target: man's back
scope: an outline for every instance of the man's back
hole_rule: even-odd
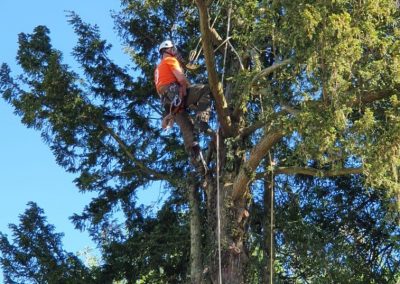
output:
[[[160,88],[163,86],[169,85],[169,84],[177,82],[177,78],[175,76],[173,72],[173,69],[178,70],[182,72],[182,70],[178,61],[175,57],[169,56],[164,58],[163,58],[159,65],[157,67],[154,74],[155,79],[155,83],[157,91],[160,92]]]

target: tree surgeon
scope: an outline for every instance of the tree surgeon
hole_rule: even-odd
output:
[[[208,124],[210,113],[210,90],[208,85],[200,84],[190,84],[183,71],[183,67],[177,57],[179,56],[178,52],[172,41],[166,40],[160,44],[159,49],[161,60],[154,73],[156,90],[160,97],[165,113],[162,125],[164,129],[171,127],[174,121],[178,124],[182,133],[186,152],[189,154],[192,164],[196,167],[198,171],[204,174],[207,172],[207,166],[205,162],[199,145],[198,138],[199,132],[207,132],[211,131]],[[196,114],[194,121],[189,115],[188,110],[195,110]]]

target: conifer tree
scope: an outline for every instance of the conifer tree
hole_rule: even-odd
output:
[[[62,248],[61,239],[63,234],[54,232],[55,230],[54,226],[47,223],[43,210],[34,203],[30,202],[25,212],[19,217],[20,225],[10,224],[13,237],[11,244],[6,235],[0,233],[0,249],[1,255],[0,260],[3,271],[5,283],[63,283],[67,284],[78,283],[95,283],[90,273],[83,263],[74,254],[67,252]]]

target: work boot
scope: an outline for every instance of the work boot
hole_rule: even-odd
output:
[[[206,175],[208,171],[208,168],[203,156],[202,152],[198,143],[199,142],[193,142],[192,148],[192,152],[191,154],[192,158],[192,162],[195,167],[197,172],[203,174],[201,175]]]

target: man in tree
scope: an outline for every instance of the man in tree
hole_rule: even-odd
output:
[[[182,66],[177,57],[178,53],[176,48],[170,39],[160,43],[159,50],[162,59],[155,71],[154,75],[156,88],[166,112],[166,115],[163,120],[163,128],[165,129],[171,126],[175,120],[181,129],[186,150],[190,156],[193,164],[203,173],[207,172],[207,167],[200,149],[196,136],[199,131],[206,132],[209,130],[208,122],[210,113],[210,91],[208,85],[199,84],[191,85],[183,72]],[[187,108],[195,110],[196,114],[195,122],[191,119],[186,111]]]

